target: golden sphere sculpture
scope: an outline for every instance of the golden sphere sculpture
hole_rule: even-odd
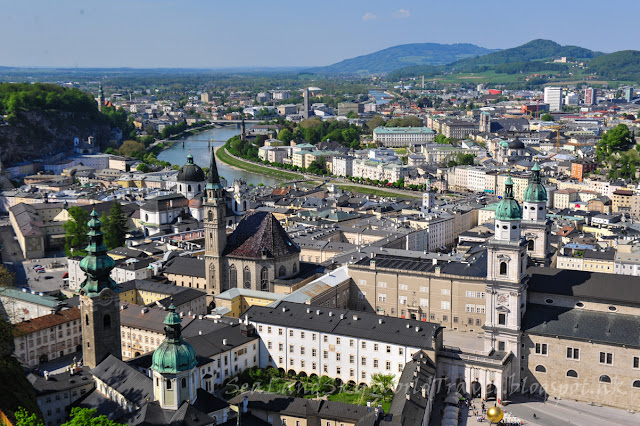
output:
[[[496,406],[492,406],[494,407],[490,407],[487,411],[487,415],[486,415],[488,419],[491,423],[498,423],[503,419],[504,415],[504,413],[502,409]]]

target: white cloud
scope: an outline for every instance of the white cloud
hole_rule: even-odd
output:
[[[396,11],[391,15],[395,18],[408,18],[410,15],[410,11],[406,9],[400,9]]]
[[[362,16],[362,20],[364,21],[368,21],[377,19],[377,17],[374,13],[368,12]]]

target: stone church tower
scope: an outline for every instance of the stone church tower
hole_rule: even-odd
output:
[[[495,235],[487,244],[486,318],[484,327],[485,333],[485,351],[496,350],[514,354],[514,374],[519,377],[521,329],[521,324],[525,309],[527,284],[526,269],[528,261],[526,252],[527,248],[527,242],[521,235],[522,208],[513,196],[513,182],[509,176],[505,183],[505,195],[496,208],[495,225]]]
[[[87,277],[81,285],[80,300],[82,329],[83,363],[90,368],[94,368],[110,354],[121,359],[121,347],[119,297],[115,281],[110,278],[110,274],[115,265],[115,261],[107,255],[107,248],[103,242],[103,234],[97,212],[93,210],[91,214],[91,219],[88,223],[89,229],[89,242],[86,249],[87,255],[80,263],[80,268],[86,273]]]
[[[206,192],[204,202],[205,258],[205,268],[207,280],[207,292],[209,296],[208,301],[212,302],[214,294],[220,293],[223,273],[222,256],[227,243],[226,232],[226,194],[224,189],[220,182],[220,178],[218,174],[214,150],[212,150],[211,155],[209,177],[206,186]]]
[[[537,161],[532,168],[532,175],[528,186],[525,190],[523,200],[523,211],[522,234],[528,242],[527,251],[530,259],[530,263],[541,266],[549,266],[551,262],[551,255],[550,236],[552,221],[546,218],[548,197],[545,188],[541,182],[541,170]]]

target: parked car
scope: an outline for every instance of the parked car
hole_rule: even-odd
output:
[[[43,269],[45,268],[41,265],[36,265],[31,268],[35,270],[39,269]]]

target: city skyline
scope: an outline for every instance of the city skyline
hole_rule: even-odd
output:
[[[12,40],[0,46],[1,66],[50,67],[217,68],[250,67],[291,67],[322,66],[401,44],[430,42],[447,44],[470,43],[489,48],[509,48],[540,38],[605,52],[638,48],[627,32],[640,9],[640,5],[627,3],[624,15],[614,8],[597,12],[600,22],[617,22],[605,32],[584,30],[586,23],[597,29],[594,13],[595,1],[539,2],[535,8],[495,1],[484,4],[470,3],[453,11],[446,4],[430,4],[409,0],[391,4],[375,1],[329,2],[328,7],[320,7],[304,2],[279,1],[276,5],[250,1],[242,4],[210,2],[194,0],[178,4],[172,2],[141,0],[130,2],[118,0],[104,4],[89,4],[75,0],[59,4],[36,0],[25,3],[16,2],[5,8],[0,33],[4,40]],[[273,41],[263,42],[270,33]]]

